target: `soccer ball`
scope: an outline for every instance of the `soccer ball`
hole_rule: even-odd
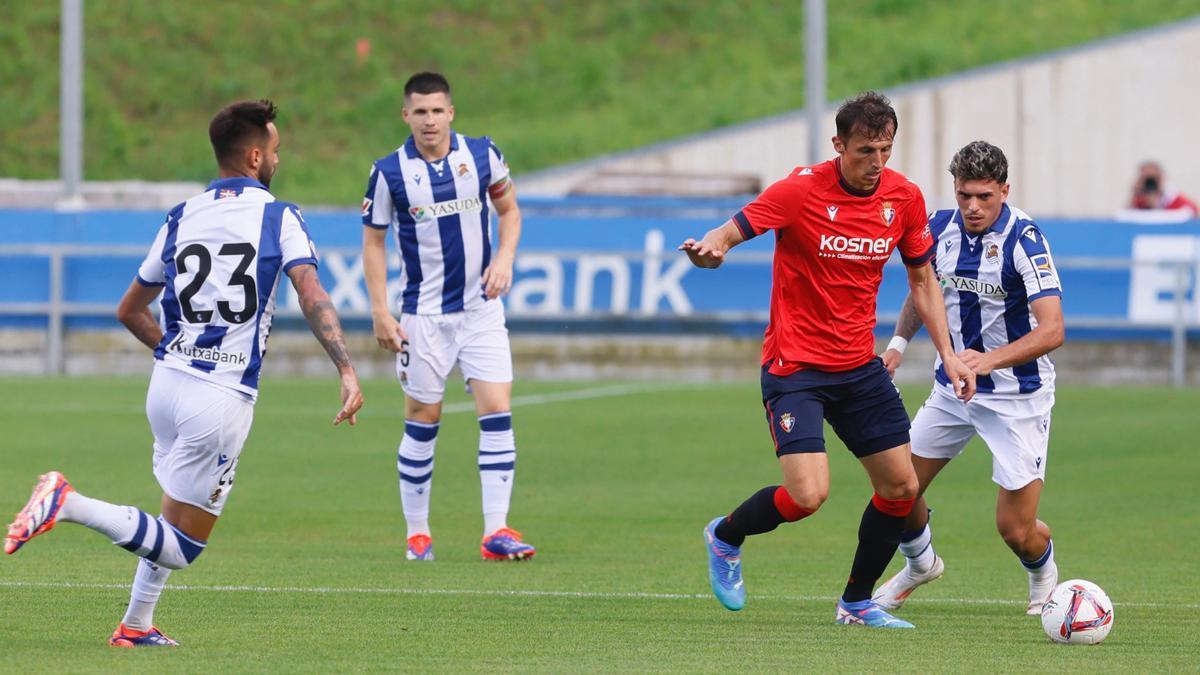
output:
[[[1098,644],[1106,638],[1112,628],[1114,615],[1112,603],[1104,591],[1094,583],[1080,579],[1072,579],[1058,585],[1042,608],[1041,621],[1046,634],[1052,641],[1067,644]]]

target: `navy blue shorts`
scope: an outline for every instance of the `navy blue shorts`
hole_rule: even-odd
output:
[[[909,439],[910,421],[898,391],[878,357],[862,366],[843,372],[829,372],[807,369],[785,376],[772,375],[764,365],[762,372],[762,393],[767,418],[777,455],[825,451],[822,419],[828,420],[835,432],[853,454],[860,458],[908,443]]]

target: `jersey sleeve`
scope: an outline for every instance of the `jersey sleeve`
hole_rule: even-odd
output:
[[[913,198],[907,202],[904,218],[901,239],[898,245],[904,264],[911,267],[918,267],[928,264],[935,254],[935,244],[930,225],[931,215],[926,210],[926,205],[922,193],[914,187]]]
[[[1023,281],[1026,291],[1027,297],[1030,302],[1038,298],[1048,296],[1061,296],[1061,282],[1052,258],[1048,243],[1038,227],[1034,223],[1026,222],[1021,224],[1022,228],[1018,236],[1018,242],[1013,251],[1013,266]]]
[[[366,192],[362,204],[362,219],[364,225],[378,229],[387,229],[392,221],[394,207],[389,184],[386,177],[377,165],[372,165]]]
[[[506,161],[502,153],[497,146],[488,139],[488,156],[490,167],[490,172],[491,180],[489,186],[495,186],[510,178],[510,172]]]
[[[752,202],[744,207],[731,218],[747,241],[769,230],[784,228],[795,223],[803,198],[807,192],[794,177],[790,176],[771,185]]]
[[[311,239],[299,209],[294,206],[288,206],[283,212],[280,231],[280,246],[283,269],[285,273],[297,265],[305,264],[318,265],[318,257],[315,245]]]
[[[161,287],[165,285],[165,264],[163,260],[163,251],[168,227],[165,222],[160,228],[145,258],[139,268],[136,278],[137,282],[146,287]]]
[[[496,145],[487,138],[488,146],[487,151],[490,175],[490,180],[487,190],[489,195],[493,200],[501,198],[512,189],[511,179],[509,169],[502,153]]]

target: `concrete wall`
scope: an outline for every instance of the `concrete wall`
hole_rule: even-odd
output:
[[[675,382],[710,381],[757,382],[762,339],[691,335],[589,335],[563,332],[559,334],[514,334],[511,341],[517,378],[545,380],[579,380],[608,379]],[[1053,355],[1062,384],[1101,386],[1168,386],[1170,382],[1171,345],[1148,341],[1128,342],[1106,341],[1069,341]],[[67,332],[65,344],[65,372],[70,375],[148,375],[154,361],[147,349],[126,332],[114,330],[76,330]],[[334,371],[327,356],[310,334],[300,331],[277,331],[271,335],[270,352],[264,364],[264,377],[299,375],[334,378]],[[0,375],[41,375],[45,366],[45,332],[40,330],[0,329]],[[394,378],[394,357],[379,349],[369,331],[349,331],[346,339],[361,377]],[[895,379],[905,383],[930,383],[935,353],[931,343],[922,335],[913,342]],[[1200,343],[1190,342],[1187,355],[1187,385],[1200,385]],[[883,350],[887,341],[880,340],[876,349]]]
[[[1125,205],[1138,163],[1150,157],[1163,163],[1169,184],[1194,197],[1200,196],[1200,167],[1192,138],[1200,105],[1197,66],[1200,62],[1200,17],[1063,51],[888,90],[901,122],[891,166],[922,185],[931,208],[953,205],[952,185],[945,169],[955,150],[978,138],[999,145],[1009,155],[1013,202],[1036,216],[1109,216]],[[803,110],[633,151],[518,177],[522,194],[562,195],[599,172],[727,173],[757,175],[764,186],[782,177],[807,156],[807,133]],[[832,109],[823,124],[834,135]]]

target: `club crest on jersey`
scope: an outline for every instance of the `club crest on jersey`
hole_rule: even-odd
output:
[[[794,416],[790,413],[785,412],[780,416],[779,421],[780,428],[786,433],[789,433],[794,427],[796,420]]]
[[[993,243],[985,249],[985,257],[988,262],[994,264],[999,261],[999,246]]]
[[[470,171],[466,163],[459,163],[457,170],[457,175],[460,177],[467,175]]]
[[[895,210],[892,206],[892,202],[884,202],[880,212],[882,218],[887,226],[891,226],[894,220],[895,214]]]
[[[229,188],[224,188],[219,191],[218,195],[218,199],[232,198],[238,196],[238,192],[236,190]]]

